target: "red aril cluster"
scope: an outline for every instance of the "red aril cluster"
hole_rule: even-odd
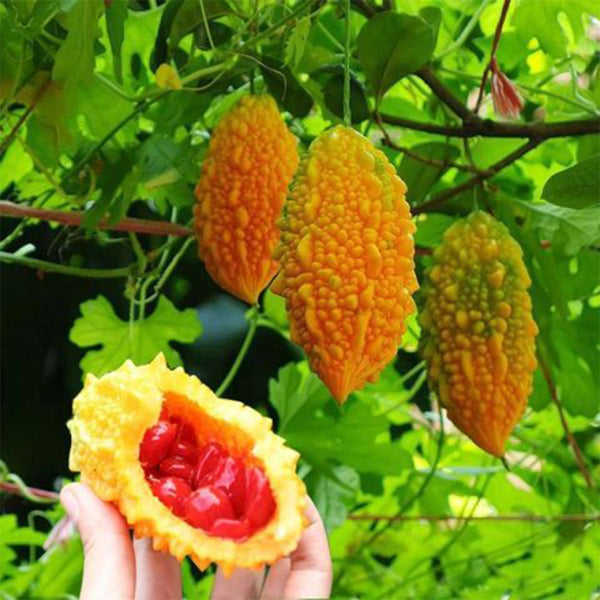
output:
[[[260,467],[246,465],[240,457],[231,456],[224,447],[215,442],[200,443],[191,425],[174,416],[168,417],[163,413],[160,420],[146,431],[140,446],[139,457],[153,494],[175,514],[190,524],[212,535],[242,541],[267,524],[275,512],[275,502],[267,477]]]

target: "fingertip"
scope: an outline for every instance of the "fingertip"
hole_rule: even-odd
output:
[[[309,520],[309,525],[316,523],[323,523],[319,512],[316,506],[310,497],[306,494],[307,504],[305,511],[305,515]]]
[[[124,518],[114,505],[99,498],[89,486],[83,483],[70,483],[61,490],[60,499],[69,516],[76,524],[84,541],[97,531],[129,537],[129,529]]]
[[[60,499],[70,517],[75,521],[83,544],[85,557],[83,580],[80,597],[86,600],[101,598],[132,598],[135,590],[135,572],[133,550],[128,527],[126,521],[113,505],[100,499],[87,485],[80,483],[66,485],[61,491]]]
[[[62,488],[60,492],[60,501],[71,520],[77,524],[80,510],[77,494],[77,487],[82,484],[70,483]]]

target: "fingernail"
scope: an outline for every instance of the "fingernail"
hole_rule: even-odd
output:
[[[60,499],[61,503],[72,520],[77,524],[80,508],[77,497],[75,491],[71,489],[72,485],[68,485],[61,491],[60,495]]]

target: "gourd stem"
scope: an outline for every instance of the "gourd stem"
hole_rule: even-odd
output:
[[[220,397],[225,392],[236,375],[242,362],[245,357],[253,339],[257,328],[259,312],[255,307],[249,321],[249,328],[238,354],[234,362],[226,376],[216,391],[216,395]]]
[[[25,266],[47,272],[51,272],[87,278],[117,278],[126,277],[130,275],[136,263],[125,267],[110,269],[103,269],[83,268],[59,264],[0,251],[0,262],[10,263]]]
[[[350,86],[350,0],[346,0],[345,15],[345,48],[344,71],[344,89],[343,98],[344,102],[343,113],[344,123],[347,127],[351,127]]]
[[[10,474],[6,477],[8,481],[0,481],[0,492],[11,494],[18,495],[36,503],[45,504],[55,504],[59,499],[59,493],[33,488],[26,485],[20,477],[15,474]]]

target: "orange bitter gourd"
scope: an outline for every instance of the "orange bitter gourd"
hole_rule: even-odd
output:
[[[294,550],[307,523],[305,515],[306,494],[304,485],[295,472],[299,454],[284,445],[284,440],[273,433],[271,420],[240,402],[221,399],[195,377],[187,375],[181,368],[170,370],[161,354],[151,364],[137,367],[128,361],[119,369],[100,378],[88,375],[83,389],[74,400],[73,417],[68,424],[72,439],[69,463],[71,470],[81,472],[81,479],[103,500],[115,503],[138,537],[152,537],[154,549],[169,552],[181,561],[188,554],[202,570],[215,561],[228,573],[237,567],[258,569],[265,564],[270,564]]]
[[[196,190],[195,223],[200,257],[204,262],[211,277],[223,288],[246,302],[254,304],[262,290],[266,287],[277,271],[277,263],[271,256],[280,237],[276,223],[281,211],[289,184],[298,165],[297,141],[285,126],[274,100],[269,96],[243,96],[221,119],[214,131]]]
[[[427,282],[423,289],[426,304],[420,316],[423,334],[420,348],[428,364],[428,375],[431,386],[436,391],[452,422],[484,450],[497,457],[504,456],[506,440],[524,412],[532,387],[532,373],[536,366],[535,349],[535,336],[538,330],[532,316],[532,304],[527,290],[531,282],[522,257],[522,251],[504,225],[484,212],[476,212],[451,226],[444,235],[442,243],[434,252],[433,264],[427,273]]]
[[[393,359],[406,327],[405,319],[415,308],[411,295],[418,287],[414,270],[414,227],[405,197],[406,187],[384,154],[362,135],[345,126],[337,126],[317,137],[302,160],[284,211],[281,243],[276,253],[281,257],[281,269],[271,289],[285,298],[289,317],[291,338],[305,350],[312,368],[324,382],[338,402],[344,402],[350,392],[377,378],[384,366]]]

